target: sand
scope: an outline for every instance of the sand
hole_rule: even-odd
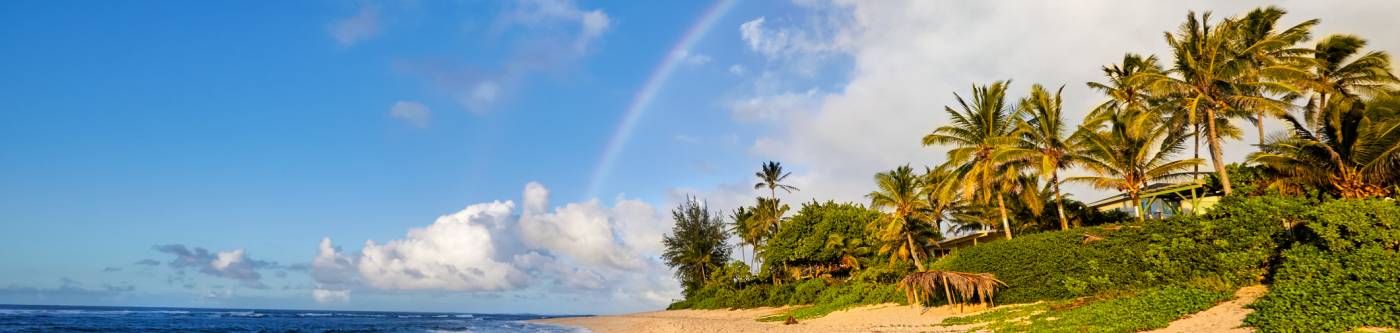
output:
[[[1226,333],[1238,333],[1255,332],[1253,328],[1243,327],[1245,317],[1254,310],[1245,307],[1252,303],[1267,292],[1267,287],[1262,285],[1256,285],[1239,289],[1236,293],[1236,299],[1222,303],[1203,311],[1189,315],[1179,320],[1172,322],[1168,327],[1150,332],[1159,333],[1221,332]]]
[[[586,328],[596,333],[635,332],[645,333],[778,332],[963,332],[976,330],[977,326],[938,326],[944,318],[972,314],[972,309],[962,313],[955,307],[930,308],[923,311],[917,308],[890,304],[854,308],[832,313],[824,317],[801,321],[795,325],[785,325],[781,322],[757,322],[756,318],[783,312],[784,308],[766,308],[742,310],[688,310],[664,311],[608,316],[546,319],[537,322]],[[1243,327],[1243,320],[1252,310],[1245,307],[1268,291],[1265,286],[1250,286],[1236,291],[1237,298],[1185,317],[1172,323],[1168,327],[1150,332],[1230,332],[1234,333],[1253,332],[1251,328]]]
[[[631,332],[648,333],[775,332],[963,332],[967,327],[937,327],[944,318],[967,314],[948,307],[930,308],[925,311],[911,307],[890,304],[860,307],[834,312],[826,316],[802,321],[794,325],[785,325],[781,322],[757,322],[756,318],[782,312],[781,308],[767,308],[740,310],[684,310],[651,312],[612,316],[605,316],[549,319],[536,321],[551,324],[584,327],[596,333]]]

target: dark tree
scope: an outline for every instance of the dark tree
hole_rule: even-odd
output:
[[[664,237],[663,244],[665,248],[662,257],[667,265],[676,269],[675,275],[681,282],[687,296],[693,291],[699,289],[705,285],[708,276],[713,272],[723,267],[730,259],[730,248],[727,242],[729,235],[721,214],[708,211],[703,204],[694,198],[687,198],[686,202],[679,205],[673,212],[675,223],[672,233]]]

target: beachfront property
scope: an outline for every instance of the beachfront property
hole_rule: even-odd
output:
[[[1221,198],[1220,194],[1206,188],[1203,181],[1182,183],[1158,183],[1149,185],[1141,189],[1143,193],[1139,202],[1134,203],[1126,193],[1120,193],[1086,204],[1091,208],[1101,212],[1118,211],[1131,215],[1135,213],[1134,204],[1138,205],[1145,218],[1152,219],[1161,219],[1179,215],[1188,215],[1202,213],[1217,203]]]

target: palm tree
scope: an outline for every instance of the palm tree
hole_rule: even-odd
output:
[[[1366,45],[1366,41],[1356,36],[1339,34],[1329,36],[1318,42],[1313,50],[1314,66],[1306,79],[1300,84],[1312,92],[1305,114],[1304,121],[1311,126],[1316,126],[1319,120],[1315,115],[1321,113],[1321,109],[1328,104],[1331,96],[1351,97],[1367,94],[1375,95],[1400,83],[1400,81],[1392,72],[1388,54],[1383,51],[1373,51],[1357,56],[1361,49]]]
[[[944,166],[955,166],[962,176],[966,192],[974,194],[978,202],[988,204],[994,197],[1000,209],[1003,230],[1007,239],[1012,238],[1000,183],[1004,183],[1006,174],[1004,166],[1022,152],[1015,152],[1017,141],[1012,135],[1016,125],[1010,108],[1005,104],[1005,91],[1010,81],[998,81],[986,86],[974,86],[971,105],[959,95],[954,93],[962,111],[955,110],[951,107],[944,107],[949,116],[951,124],[939,127],[922,139],[923,145],[945,144],[955,146],[947,152],[949,158]]]
[[[1035,170],[1042,180],[1053,186],[1054,195],[1061,229],[1066,231],[1069,227],[1065,212],[1060,186],[1059,170],[1071,167],[1075,159],[1074,152],[1077,150],[1067,136],[1062,115],[1062,85],[1052,96],[1041,84],[1032,85],[1030,96],[1021,100],[1018,113],[1028,116],[1020,125],[1021,147],[1029,153],[1029,157],[1034,160]]]
[[[951,214],[963,208],[962,193],[960,183],[960,174],[946,168],[926,168],[921,184],[923,187],[922,191],[926,197],[930,208],[929,215],[933,220],[933,225],[942,233],[943,229],[943,221]]]
[[[871,199],[871,208],[887,211],[871,222],[870,227],[875,233],[876,238],[883,243],[878,253],[891,253],[891,260],[898,258],[912,258],[920,272],[924,270],[923,260],[919,255],[925,250],[929,239],[937,238],[937,233],[930,228],[929,204],[920,192],[921,181],[907,164],[893,170],[876,174],[877,189],[866,196]]]
[[[1400,96],[1380,96],[1367,101],[1354,97],[1331,98],[1316,116],[1320,120],[1312,128],[1290,115],[1284,118],[1294,127],[1292,135],[1278,138],[1261,147],[1261,151],[1251,154],[1249,159],[1283,175],[1283,181],[1295,184],[1315,186],[1344,198],[1363,198],[1389,195],[1400,182]]]
[[[731,222],[730,231],[739,238],[741,245],[748,245],[753,249],[749,263],[751,266],[756,256],[757,247],[761,240],[762,235],[757,232],[755,216],[755,209],[748,207],[737,207],[730,216]]]
[[[673,210],[674,226],[671,234],[663,237],[664,250],[661,256],[667,265],[676,269],[675,274],[685,288],[687,294],[704,286],[710,273],[723,267],[730,259],[730,248],[727,243],[728,235],[722,218],[704,208],[704,204],[689,196],[686,201]]]
[[[828,237],[824,247],[829,250],[835,250],[838,254],[838,259],[841,266],[853,270],[858,270],[862,269],[859,258],[869,254],[870,249],[861,238],[855,237],[847,237],[837,233],[831,233]]]
[[[1104,74],[1107,79],[1105,83],[1091,82],[1086,84],[1091,88],[1097,90],[1109,97],[1109,99],[1097,107],[1088,117],[1094,117],[1105,112],[1115,112],[1128,109],[1145,110],[1149,108],[1149,100],[1153,98],[1143,78],[1148,74],[1160,74],[1165,71],[1158,63],[1156,56],[1143,57],[1132,53],[1126,53],[1121,64],[1114,64],[1102,67]]]
[[[784,172],[780,163],[774,161],[770,161],[762,165],[760,172],[754,174],[761,180],[753,186],[755,190],[761,189],[767,187],[770,191],[770,198],[776,200],[776,189],[782,189],[789,193],[798,190],[796,187],[780,183],[790,175],[790,172]]]
[[[1172,70],[1162,74],[1143,74],[1143,78],[1157,96],[1169,96],[1178,100],[1182,107],[1179,111],[1187,113],[1188,122],[1195,127],[1205,127],[1204,134],[1214,169],[1221,182],[1223,192],[1228,195],[1232,189],[1223,157],[1222,136],[1218,128],[1219,121],[1251,116],[1246,110],[1258,110],[1275,114],[1287,113],[1290,103],[1256,93],[1266,88],[1272,89],[1280,86],[1265,82],[1251,81],[1254,69],[1249,58],[1241,55],[1237,46],[1240,21],[1236,20],[1223,20],[1218,27],[1210,24],[1210,12],[1198,16],[1191,11],[1176,34],[1166,33],[1165,38],[1174,55],[1175,62]]]
[[[1153,112],[1135,111],[1128,110],[1089,120],[1076,132],[1075,139],[1082,148],[1079,165],[1096,176],[1071,177],[1065,181],[1087,183],[1097,188],[1118,190],[1126,194],[1134,206],[1134,214],[1140,222],[1142,219],[1140,190],[1153,182],[1165,181],[1188,176],[1184,171],[1202,162],[1198,159],[1172,160],[1173,155],[1182,149],[1186,136],[1184,132],[1174,128],[1159,115]]]
[[[1278,22],[1287,12],[1277,7],[1269,6],[1254,9],[1246,14],[1233,25],[1236,52],[1242,57],[1250,69],[1243,72],[1242,80],[1251,84],[1242,86],[1241,93],[1256,98],[1264,97],[1267,93],[1295,95],[1300,90],[1291,84],[1307,76],[1307,69],[1312,67],[1312,61],[1306,56],[1312,53],[1309,49],[1294,46],[1310,38],[1310,29],[1320,22],[1316,19],[1308,20],[1280,31],[1276,29]],[[1263,122],[1267,116],[1281,117],[1285,109],[1267,108],[1256,108],[1254,118],[1260,145],[1264,144],[1264,136]],[[1271,114],[1265,112],[1273,110]]]

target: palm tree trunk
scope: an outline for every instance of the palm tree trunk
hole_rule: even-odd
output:
[[[906,233],[906,237],[908,244],[910,253],[918,270],[921,272],[925,270],[924,266],[918,255],[918,249],[912,239],[912,235]]]
[[[1064,206],[1059,183],[1057,170],[1056,172],[1052,172],[1052,180],[1055,193],[1055,197],[1057,206],[1060,225],[1062,230],[1066,230],[1069,228],[1064,209]]]
[[[1193,159],[1200,160],[1200,126],[1196,124],[1192,124],[1193,128],[1193,147],[1194,145]],[[1198,180],[1200,175],[1199,168],[1199,164],[1195,164],[1193,167],[1193,181]]]
[[[1138,222],[1142,222],[1144,219],[1141,209],[1142,205],[1140,198],[1136,191],[1130,191],[1128,194],[1133,205],[1133,212]]]
[[[1004,232],[1005,239],[1010,240],[1012,239],[1012,234],[1009,226],[1009,222],[1005,206],[1003,197],[1001,194],[997,194],[998,205],[1001,216],[1002,224]]]
[[[1214,108],[1207,108],[1207,133],[1206,137],[1215,171],[1220,179],[1224,194],[1229,196],[1232,192],[1232,188],[1224,163],[1220,144],[1220,139],[1217,132],[1215,120],[1216,118]]]

